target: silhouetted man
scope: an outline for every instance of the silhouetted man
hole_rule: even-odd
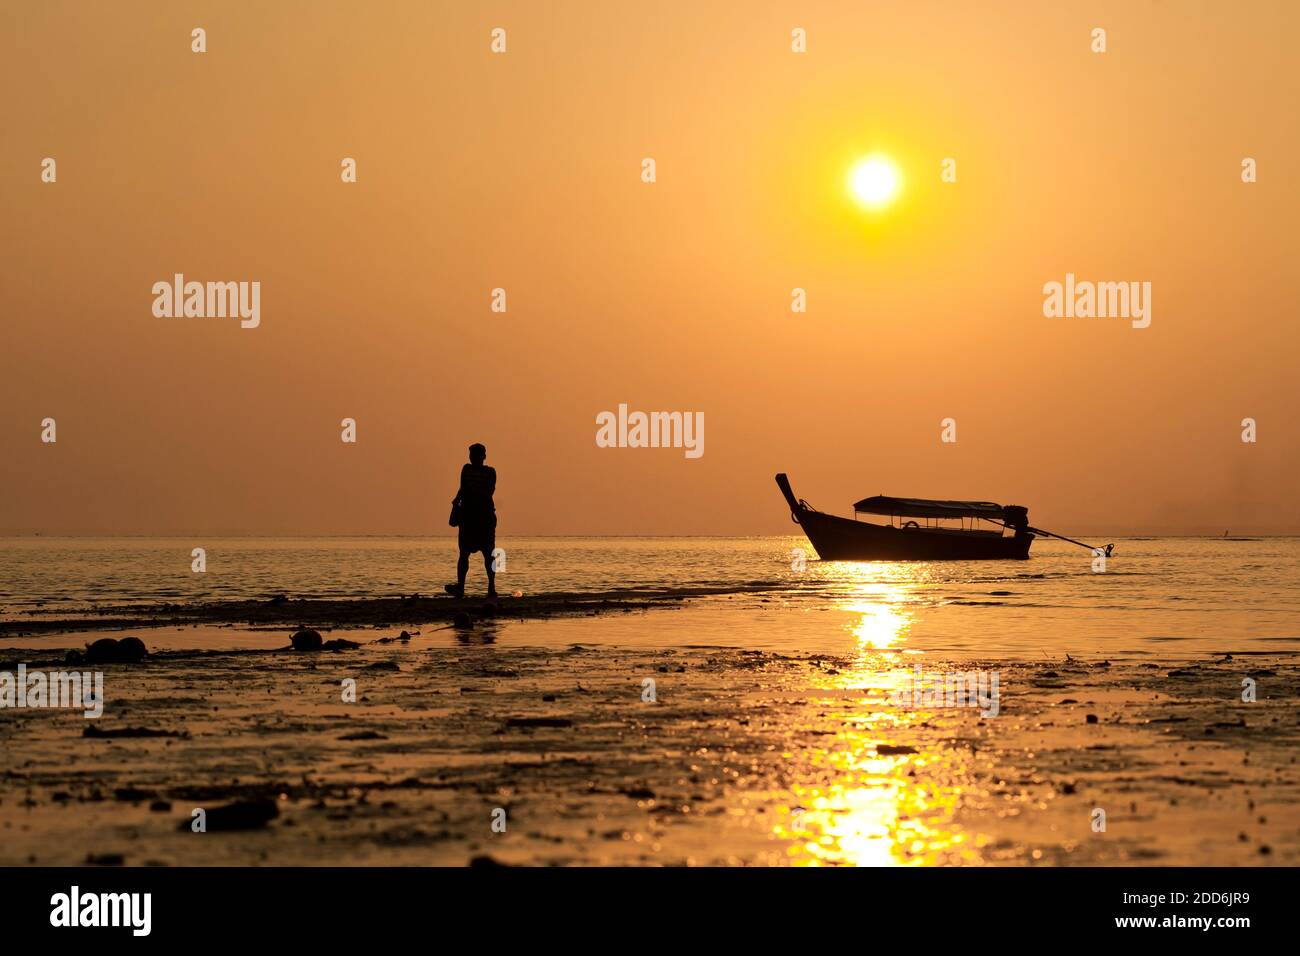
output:
[[[459,489],[453,503],[450,523],[458,528],[459,557],[457,567],[458,582],[454,585],[446,585],[446,591],[456,597],[463,597],[470,555],[482,551],[488,582],[488,596],[494,599],[496,595],[492,553],[495,547],[496,518],[493,497],[496,485],[496,473],[494,468],[485,465],[486,451],[484,444],[475,443],[469,447],[469,463],[462,466]]]

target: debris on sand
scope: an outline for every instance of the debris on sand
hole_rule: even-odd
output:
[[[85,651],[71,650],[66,653],[66,663],[74,664],[139,663],[148,653],[145,644],[137,637],[127,637],[120,640],[109,638],[104,638],[87,645]]]
[[[262,800],[240,801],[206,811],[206,831],[211,832],[228,832],[259,829],[264,827],[279,815],[279,810],[275,800],[263,799]],[[186,818],[180,822],[178,829],[184,831],[192,831],[194,818]]]
[[[82,735],[86,738],[103,739],[130,738],[186,738],[188,734],[180,732],[157,730],[144,727],[128,727],[105,730],[93,725],[85,728]]]
[[[306,652],[336,651],[358,649],[362,644],[350,640],[338,638],[325,641],[317,630],[306,628],[302,628],[293,634],[291,641],[291,650]]]
[[[531,727],[549,727],[556,728],[573,727],[572,719],[545,717],[513,717],[507,719],[506,726],[526,728]]]
[[[877,744],[875,748],[876,752],[879,756],[885,756],[911,754],[918,753],[917,749],[913,746],[903,745]]]
[[[128,802],[140,802],[147,799],[152,799],[157,796],[156,792],[128,786],[114,789],[114,798],[119,801]]]
[[[358,649],[361,645],[357,642],[339,638],[327,641],[322,644],[320,649],[324,651],[336,651]]]

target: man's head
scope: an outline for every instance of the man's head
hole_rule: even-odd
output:
[[[478,465],[484,463],[486,456],[486,449],[484,445],[480,443],[476,443],[469,446],[469,459],[472,464]]]

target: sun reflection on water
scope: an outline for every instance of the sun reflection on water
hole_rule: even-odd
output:
[[[891,692],[909,685],[911,677],[904,655],[914,616],[912,594],[906,583],[910,572],[902,566],[865,564],[853,567],[854,584],[838,606],[854,616],[847,626],[856,643],[851,666],[818,671],[813,686],[827,691],[826,707],[835,707],[844,724],[833,738],[818,736],[816,748],[791,754],[808,765],[804,778],[822,781],[818,786],[794,786],[789,795],[790,806],[773,830],[775,836],[786,842],[789,861],[802,865],[899,866],[978,861],[982,840],[973,840],[953,821],[963,793],[961,782],[969,772],[967,752],[918,746],[918,733],[903,733],[929,724],[935,713],[891,705]]]
[[[903,642],[912,620],[910,612],[901,611],[888,603],[862,602],[852,602],[844,607],[848,610],[862,616],[851,628],[863,649],[888,650]]]
[[[861,564],[852,567],[851,576],[856,578],[839,607],[861,617],[850,627],[863,650],[886,650],[895,648],[904,643],[913,621],[913,613],[910,607],[912,596],[906,584],[908,573],[901,565]]]

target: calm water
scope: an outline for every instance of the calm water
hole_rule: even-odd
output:
[[[1300,649],[1300,538],[1224,539],[1170,538],[1120,539],[1104,573],[1093,573],[1090,552],[1064,544],[1036,542],[1029,562],[915,563],[808,562],[804,571],[792,569],[792,551],[807,548],[801,537],[705,538],[547,538],[500,539],[507,553],[499,590],[527,593],[772,583],[772,592],[727,594],[701,599],[678,611],[503,625],[496,635],[501,643],[725,644],[766,650],[837,653],[871,649],[978,655],[1144,654],[1187,656],[1224,651]],[[270,597],[348,597],[435,594],[453,577],[454,541],[449,538],[158,539],[0,538],[0,615],[11,619],[36,606],[46,611],[106,603]],[[192,547],[207,549],[207,572],[190,571]],[[481,567],[473,567],[471,593],[485,589]],[[229,631],[202,640],[230,643]]]

